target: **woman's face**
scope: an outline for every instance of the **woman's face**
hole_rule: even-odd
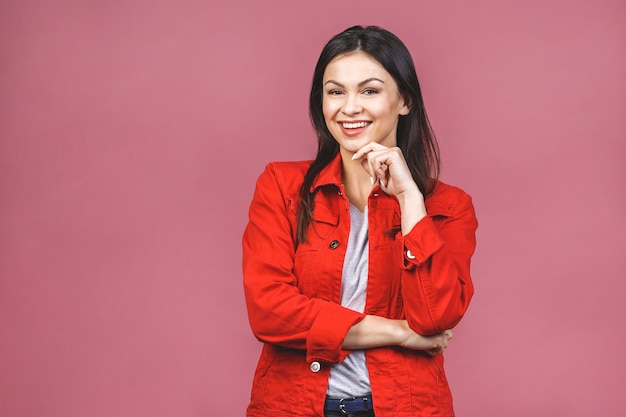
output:
[[[335,57],[326,67],[323,78],[323,89],[322,108],[327,127],[343,151],[353,153],[369,142],[376,142],[389,147],[396,146],[396,134],[399,115],[408,115],[409,109],[399,92],[396,82],[380,63],[364,52],[358,51]]]

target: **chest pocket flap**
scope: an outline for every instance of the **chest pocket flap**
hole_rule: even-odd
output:
[[[444,201],[434,199],[436,200],[427,200],[426,205],[427,214],[433,219],[442,217],[447,218],[452,216],[453,212],[452,208]]]

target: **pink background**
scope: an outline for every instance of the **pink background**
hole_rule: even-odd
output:
[[[218,1],[166,0],[54,1],[0,1],[0,416],[243,416],[260,347],[248,328],[242,293],[240,240],[256,178],[269,160],[309,159],[316,148],[307,113],[308,88],[316,58],[328,37],[353,24],[379,24],[398,34],[412,51],[443,156],[443,179],[466,189],[474,198],[480,222],[474,272],[477,295],[446,356],[458,416],[623,416],[626,403],[625,303],[626,237],[626,7],[624,1],[368,1]]]

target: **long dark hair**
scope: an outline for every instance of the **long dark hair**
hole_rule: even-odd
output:
[[[408,50],[399,38],[387,30],[374,26],[354,26],[334,36],[325,46],[318,60],[313,77],[309,103],[310,118],[318,137],[318,148],[316,157],[306,174],[300,192],[300,200],[297,216],[297,238],[299,242],[307,242],[307,229],[312,220],[313,204],[315,193],[310,191],[313,181],[323,168],[331,162],[339,150],[339,146],[327,128],[322,110],[323,88],[323,76],[328,63],[339,55],[356,51],[363,51],[379,62],[394,79],[405,102],[411,104],[409,113],[399,118],[397,132],[397,145],[402,151],[414,180],[425,197],[432,191],[438,178],[440,161],[437,143],[426,113],[420,88],[413,61]]]

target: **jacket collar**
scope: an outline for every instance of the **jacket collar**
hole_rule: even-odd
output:
[[[341,158],[341,153],[338,151],[334,158],[328,165],[323,168],[312,183],[310,191],[313,192],[318,188],[322,186],[329,185],[335,185],[339,188],[341,188],[342,181],[341,166],[342,161]]]
[[[333,160],[328,165],[324,167],[316,177],[311,186],[310,192],[314,192],[317,188],[328,185],[335,185],[337,188],[342,189],[342,180],[341,167],[342,161],[340,152],[337,152]],[[447,216],[451,215],[451,209],[443,203],[447,200],[441,201],[439,195],[443,186],[439,180],[437,185],[431,194],[426,198],[425,203],[427,211],[430,215],[442,215]]]

